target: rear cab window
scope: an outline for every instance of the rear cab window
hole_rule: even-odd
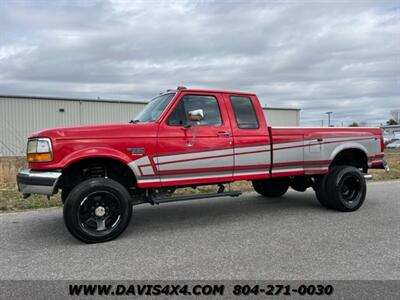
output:
[[[254,106],[250,97],[244,96],[237,96],[231,95],[229,97],[230,101],[235,117],[238,129],[256,129],[260,128],[259,123]]]

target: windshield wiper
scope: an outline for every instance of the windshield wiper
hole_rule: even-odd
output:
[[[134,120],[130,120],[129,124],[130,123],[134,123],[133,124],[140,122],[141,121],[136,119]]]

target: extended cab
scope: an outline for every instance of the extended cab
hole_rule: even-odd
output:
[[[99,242],[111,240],[123,232],[130,220],[133,205],[143,203],[155,204],[206,197],[238,196],[240,191],[225,191],[225,184],[239,180],[251,181],[255,191],[266,197],[280,197],[291,187],[297,191],[304,191],[311,186],[315,190],[318,201],[325,207],[346,212],[357,210],[362,204],[366,195],[365,179],[370,168],[385,168],[383,137],[380,128],[305,128],[269,127],[256,95],[251,93],[178,88],[160,95],[152,100],[134,120],[124,124],[71,127],[46,130],[35,133],[28,139],[27,154],[29,169],[21,171],[17,176],[19,190],[25,196],[32,194],[52,195],[61,190],[61,197],[64,204],[64,220],[67,228],[75,237],[85,242]],[[200,195],[174,194],[178,188],[212,184],[218,186],[218,192]]]

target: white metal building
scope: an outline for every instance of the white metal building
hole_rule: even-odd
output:
[[[300,126],[300,109],[296,108],[286,108],[268,107],[264,107],[263,110],[266,117],[267,121],[270,126],[289,126],[293,127]]]
[[[145,102],[113,100],[107,99],[87,99],[52,97],[24,96],[0,95],[0,156],[18,156],[25,155],[27,138],[31,133],[42,129],[67,126],[108,123],[125,123],[134,118],[143,108],[146,104]],[[264,112],[270,125],[275,126],[299,126],[300,113],[300,109],[272,108],[264,108]]]
[[[385,126],[381,126],[381,128],[386,135],[400,136],[400,125],[383,125]]]

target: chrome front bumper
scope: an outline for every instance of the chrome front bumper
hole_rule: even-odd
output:
[[[21,170],[17,175],[17,182],[19,191],[25,196],[29,196],[31,194],[37,194],[46,195],[50,196],[56,193],[57,189],[57,183],[62,173],[55,171],[33,171],[28,169],[26,170]]]

